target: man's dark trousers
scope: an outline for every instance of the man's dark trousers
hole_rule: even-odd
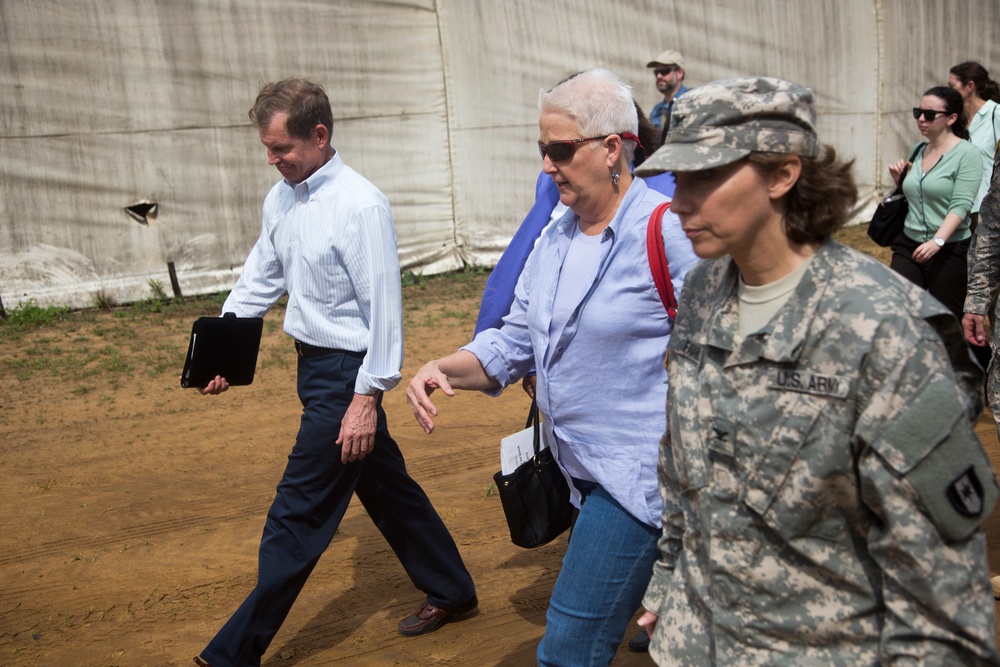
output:
[[[260,547],[257,586],[200,655],[214,667],[257,666],[318,560],[332,540],[354,492],[395,553],[415,586],[426,594],[429,603],[447,609],[466,603],[475,593],[474,585],[450,534],[419,485],[407,473],[401,451],[388,432],[385,414],[379,402],[374,450],[361,461],[341,464],[341,447],[335,443],[339,435],[341,421],[354,395],[354,384],[364,353],[332,351],[321,355],[298,358],[298,391],[303,407],[300,429],[265,525]]]

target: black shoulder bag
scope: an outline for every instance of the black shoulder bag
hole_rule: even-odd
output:
[[[569,487],[549,448],[540,449],[540,430],[538,404],[533,400],[525,428],[533,427],[534,456],[507,475],[497,472],[494,477],[509,528],[511,540],[515,545],[525,548],[534,548],[549,543],[570,527],[573,508],[571,504]]]
[[[903,230],[905,219],[908,212],[908,205],[902,189],[903,182],[910,168],[906,166],[900,175],[899,183],[892,193],[879,203],[868,226],[867,234],[876,244],[882,247],[889,247]],[[908,161],[912,163],[919,151],[925,146],[927,142],[922,142],[915,148]]]

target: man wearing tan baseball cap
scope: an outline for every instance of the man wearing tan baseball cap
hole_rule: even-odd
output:
[[[688,90],[683,84],[685,74],[683,57],[678,51],[668,49],[657,56],[647,64],[647,68],[653,69],[657,90],[664,96],[664,100],[654,106],[649,116],[651,121],[661,131],[660,142],[661,145],[669,129],[670,117],[674,100]]]

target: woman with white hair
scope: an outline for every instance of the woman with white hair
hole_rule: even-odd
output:
[[[449,356],[426,363],[408,385],[407,396],[417,421],[430,434],[438,411],[428,396],[437,388],[450,397],[456,389],[476,389],[495,396],[534,368],[537,372],[536,398],[555,458],[571,482],[573,502],[580,510],[548,608],[546,630],[537,652],[540,665],[608,665],[641,599],[655,562],[661,500],[657,492],[657,446],[665,427],[666,373],[662,359],[673,325],[660,298],[648,263],[646,227],[654,208],[667,199],[630,174],[639,124],[630,86],[610,71],[599,69],[576,74],[542,95],[538,145],[545,172],[555,184],[568,212],[542,233],[519,278],[512,307],[501,327],[480,332],[470,344]],[[669,213],[663,217],[663,239],[675,293],[680,294],[684,276],[696,259],[676,217]]]

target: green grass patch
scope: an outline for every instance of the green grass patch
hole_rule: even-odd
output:
[[[0,320],[5,326],[16,327],[36,327],[51,324],[65,317],[69,312],[68,308],[54,306],[42,307],[37,305],[32,298],[27,301],[20,303],[9,311],[6,319]]]
[[[180,299],[165,298],[161,285],[150,283],[151,299],[123,305],[95,295],[93,308],[76,310],[60,307],[40,307],[32,299],[19,304],[0,320],[0,375],[22,384],[52,377],[66,382],[66,391],[75,396],[97,397],[96,387],[119,383],[125,375],[135,376],[136,380],[179,374],[186,352],[189,333],[194,320],[201,316],[218,317],[228,292]],[[408,328],[414,324],[413,313],[417,321],[433,327],[442,320],[473,322],[488,270],[468,269],[430,276],[402,273],[405,324]],[[294,359],[284,349],[273,350],[266,346],[260,351],[260,366],[294,370]],[[279,334],[288,297],[282,297],[265,320],[265,330],[269,335]]]

